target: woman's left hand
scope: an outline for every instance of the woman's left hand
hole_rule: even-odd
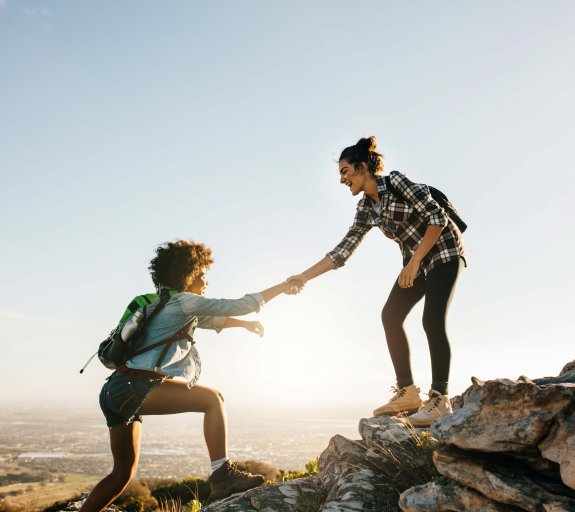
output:
[[[257,334],[261,337],[263,337],[264,333],[264,329],[262,324],[258,321],[246,321],[244,327],[250,332]]]
[[[419,262],[412,258],[406,266],[402,270],[399,275],[398,280],[398,285],[402,288],[408,288],[412,287],[415,279],[417,275],[419,268]]]

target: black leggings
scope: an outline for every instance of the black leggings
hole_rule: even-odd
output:
[[[382,320],[389,350],[396,375],[398,387],[404,387],[413,384],[410,362],[410,353],[407,339],[403,326],[404,320],[415,305],[425,295],[424,311],[422,319],[430,350],[432,371],[432,389],[447,395],[447,386],[449,375],[451,353],[446,330],[446,321],[447,311],[451,301],[457,279],[464,262],[460,257],[456,260],[441,264],[434,268],[425,277],[422,272],[415,280],[411,288],[400,288],[396,280],[382,312]]]

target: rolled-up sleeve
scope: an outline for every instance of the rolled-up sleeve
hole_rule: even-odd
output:
[[[197,326],[198,328],[214,330],[218,333],[223,329],[226,317],[212,316],[202,316],[198,317],[198,321]]]
[[[413,182],[403,174],[394,170],[389,176],[391,183],[401,194],[424,220],[427,225],[447,226],[448,221],[448,217],[446,213],[432,197],[428,186],[424,184],[418,184]]]
[[[248,314],[254,312],[259,312],[264,303],[262,295],[258,293],[248,294],[239,299],[212,299],[189,293],[184,293],[180,299],[182,310],[187,316],[210,317],[216,317],[239,316]]]
[[[339,244],[331,251],[327,255],[338,268],[344,265],[349,257],[350,257],[357,248],[364,237],[371,227],[367,222],[367,215],[362,201],[359,202],[353,224],[349,229],[347,233]]]

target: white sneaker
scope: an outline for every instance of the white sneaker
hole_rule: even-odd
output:
[[[407,419],[414,427],[427,427],[438,418],[453,413],[450,398],[446,395],[442,395],[438,392],[434,390],[430,390],[428,399],[420,410],[414,414],[410,415]]]
[[[404,388],[391,387],[395,394],[389,401],[389,402],[374,410],[372,415],[376,416],[390,414],[408,413],[417,411],[422,407],[423,403],[419,395],[420,389],[413,384]]]

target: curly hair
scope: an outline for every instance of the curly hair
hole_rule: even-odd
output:
[[[208,268],[214,262],[211,249],[206,246],[202,243],[196,243],[192,241],[178,240],[171,242],[167,242],[159,246],[156,250],[156,256],[151,260],[148,268],[153,281],[157,289],[163,286],[172,288],[182,292],[198,275],[203,268]]]
[[[383,155],[376,151],[377,147],[377,142],[375,136],[369,136],[371,137],[361,138],[355,145],[347,147],[343,150],[338,161],[345,160],[357,168],[358,165],[363,162],[366,163],[368,170],[371,175],[379,175],[384,173]]]

